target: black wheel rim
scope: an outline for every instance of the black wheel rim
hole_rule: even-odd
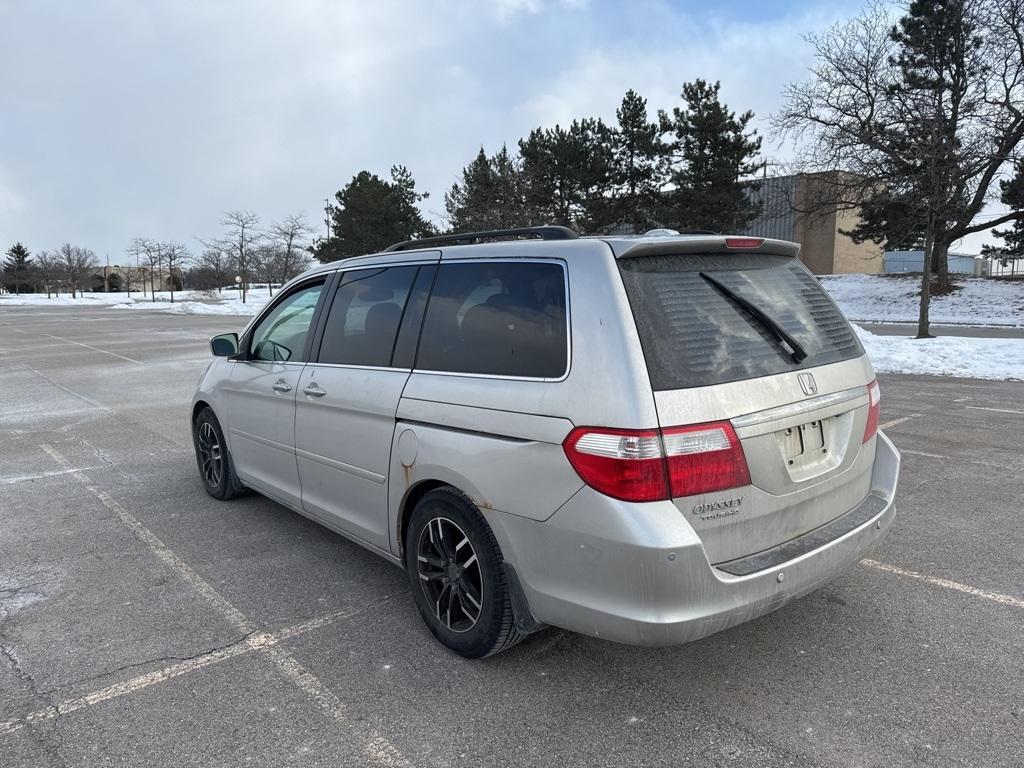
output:
[[[461,633],[468,631],[476,625],[480,618],[483,599],[483,581],[480,561],[467,535],[454,521],[443,517],[434,517],[421,531],[417,545],[417,569],[422,589],[437,620],[450,631]]]
[[[221,481],[223,466],[222,450],[215,430],[210,422],[205,422],[199,427],[198,442],[203,476],[206,483],[211,487],[218,487]]]

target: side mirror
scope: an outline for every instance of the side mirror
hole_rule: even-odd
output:
[[[217,357],[230,357],[238,354],[239,342],[238,333],[229,333],[215,336],[210,340],[211,350],[212,354]]]

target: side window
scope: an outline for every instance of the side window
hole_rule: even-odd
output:
[[[317,361],[322,363],[386,367],[390,366],[396,338],[408,297],[418,268],[414,266],[374,268],[346,272],[342,277],[329,311]]]
[[[266,361],[279,361],[300,360],[317,303],[324,285],[323,281],[316,284],[304,287],[282,298],[256,326],[251,336],[250,359]]]
[[[440,266],[425,316],[416,366],[419,370],[540,378],[558,378],[566,372],[568,350],[564,267],[560,263],[518,262],[474,262],[445,264]]]

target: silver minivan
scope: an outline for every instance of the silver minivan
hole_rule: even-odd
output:
[[[251,488],[334,530],[407,570],[415,603],[435,638],[467,658],[493,655],[547,624],[623,643],[663,645],[690,641],[755,618],[821,586],[876,546],[891,525],[900,454],[879,430],[879,391],[872,367],[850,324],[798,258],[797,244],[760,238],[700,235],[581,237],[562,227],[454,235],[398,244],[381,253],[317,266],[287,284],[242,333],[217,336],[211,342],[214,358],[199,380],[191,414],[198,465],[208,493],[223,500]]]

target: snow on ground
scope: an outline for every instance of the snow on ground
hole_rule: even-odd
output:
[[[87,293],[82,297],[77,296],[73,298],[68,294],[55,295],[48,298],[45,293],[16,295],[12,294],[0,294],[0,307],[7,306],[78,306],[82,307],[95,306],[95,307],[112,305],[125,300],[125,294]]]
[[[998,379],[1024,380],[1024,339],[994,339],[945,337],[921,341],[904,337],[878,336],[857,325],[857,332],[877,371]],[[157,292],[157,301],[137,293],[86,293],[84,297],[71,298],[67,295],[48,299],[45,295],[0,295],[0,306],[108,306],[113,309],[157,311],[184,314],[229,315],[254,315],[269,301],[266,288],[249,292],[244,305],[238,292],[177,291],[172,304],[169,292]],[[914,277],[885,277],[874,275],[823,276],[822,283],[850,319],[861,323],[882,322],[917,322],[918,282]],[[961,290],[952,296],[933,298],[930,318],[937,323],[1024,327],[1024,284],[978,279],[965,279]]]
[[[156,301],[148,294],[144,296],[140,293],[88,293],[73,298],[68,294],[48,297],[44,294],[27,294],[19,296],[7,294],[0,295],[0,306],[60,306],[97,307],[106,306],[116,309],[134,309],[182,314],[231,315],[251,315],[263,308],[269,299],[266,289],[249,292],[246,303],[242,303],[240,294],[235,291],[221,293],[206,291],[175,291],[173,303],[169,291],[156,292]]]
[[[114,305],[113,309],[134,309],[183,314],[224,315],[253,315],[265,306],[269,299],[266,290],[249,292],[244,304],[239,293],[195,292],[176,293],[174,303],[170,302],[169,292],[157,292],[157,302],[148,297],[144,298],[133,294],[130,300],[124,300]]]
[[[918,313],[920,278],[915,276],[847,275],[822,276],[821,283],[851,321],[877,323],[917,322]],[[956,324],[1024,327],[1024,281],[1012,282],[978,278],[966,278],[955,282],[962,287],[951,295],[932,297],[929,313],[931,322],[937,324]]]
[[[942,337],[920,341],[909,337],[875,335],[855,324],[855,329],[877,372],[939,375],[957,377],[1024,381],[1024,339],[1002,339],[963,337]]]

